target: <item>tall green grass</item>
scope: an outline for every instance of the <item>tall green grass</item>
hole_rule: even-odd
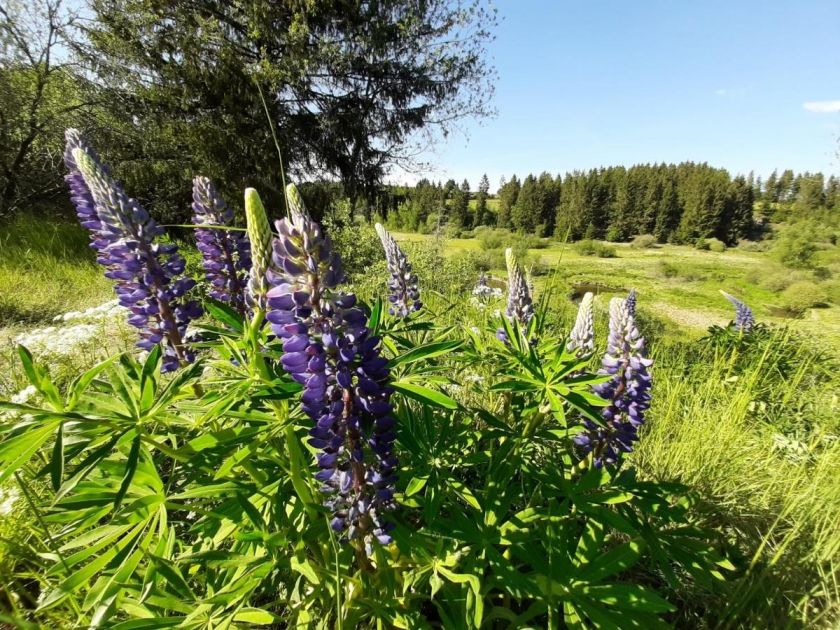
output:
[[[15,324],[35,324],[45,322],[62,313],[83,309],[113,298],[113,289],[96,263],[94,254],[88,245],[88,233],[77,224],[66,220],[51,220],[20,215],[10,223],[0,224],[0,326]]]
[[[831,380],[823,360],[782,330],[771,337],[747,363],[735,353],[698,353],[695,345],[658,353],[652,409],[633,460],[643,474],[658,480],[679,480],[697,491],[705,501],[707,522],[725,537],[740,569],[718,611],[711,616],[719,627],[782,628],[786,627],[833,628],[840,622],[840,442],[836,402],[837,381]],[[715,601],[702,599],[693,605],[709,609]]]

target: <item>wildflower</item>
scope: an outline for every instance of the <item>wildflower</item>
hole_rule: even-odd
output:
[[[68,129],[66,162],[71,174],[67,178],[82,224],[91,231],[92,245],[97,251],[97,261],[108,269],[104,275],[113,280],[120,305],[132,311],[128,321],[141,332],[137,347],[147,350],[158,344],[164,344],[162,371],[170,371],[193,360],[194,355],[182,340],[188,323],[202,313],[197,303],[185,299],[185,295],[196,283],[184,275],[185,263],[174,244],[163,244],[155,241],[165,232],[134,199],[129,198],[77,132]]]
[[[521,268],[516,260],[511,248],[507,248],[505,254],[508,276],[508,300],[505,314],[512,324],[515,320],[524,329],[526,329],[534,314],[529,287]],[[505,343],[509,341],[503,328],[499,328],[496,334],[497,338]]]
[[[218,229],[224,226],[231,226],[233,222],[233,212],[219,195],[211,180],[202,176],[196,176],[193,181],[193,223],[199,226],[214,226],[209,228],[199,227],[195,230],[197,246],[202,255],[205,272],[210,285],[209,295],[217,300],[227,303],[244,315],[246,310],[245,297],[245,277],[250,267],[250,247],[246,235],[232,230]]]
[[[411,312],[419,310],[422,305],[419,299],[419,292],[416,275],[412,271],[412,266],[394,239],[381,224],[376,223],[375,227],[384,248],[390,277],[388,287],[390,291],[389,300],[391,304],[389,310],[390,314],[405,318]]]
[[[515,257],[511,248],[507,248],[505,253],[508,275],[508,301],[506,315],[510,321],[516,320],[523,328],[527,327],[534,314],[529,286]]]
[[[755,325],[755,319],[752,311],[747,305],[728,293],[721,291],[725,298],[734,305],[736,310],[734,324],[736,330],[743,333],[750,333]]]
[[[294,186],[287,187],[289,217],[276,222],[278,237],[274,239],[272,262],[266,278],[271,286],[267,294],[268,318],[274,332],[283,342],[282,365],[293,378],[304,385],[303,408],[315,424],[310,433],[310,444],[319,450],[317,479],[323,483],[322,491],[328,496],[325,505],[333,512],[332,527],[348,539],[362,541],[369,554],[374,540],[382,544],[389,544],[391,526],[382,519],[383,512],[392,508],[397,462],[392,450],[395,437],[386,359],[380,355],[380,338],[371,336],[364,313],[356,307],[356,296],[340,292],[337,287],[344,279],[341,263],[328,238],[306,212]]]
[[[594,295],[590,292],[586,292],[581,301],[574,326],[570,334],[567,348],[570,352],[574,352],[580,357],[591,355],[595,350],[594,339],[593,306]]]
[[[246,188],[245,193],[245,209],[248,239],[250,243],[251,267],[249,274],[246,298],[250,304],[259,308],[265,308],[265,298],[268,287],[266,275],[271,260],[272,250],[272,235],[264,207],[258,194],[253,188]]]
[[[595,392],[608,401],[608,405],[602,409],[603,427],[589,420],[584,421],[586,431],[575,436],[575,442],[593,455],[593,461],[597,467],[618,462],[621,452],[631,452],[634,441],[638,440],[638,430],[644,421],[644,412],[649,408],[651,379],[648,369],[653,362],[644,356],[644,339],[640,336],[624,299],[614,297],[610,304],[610,330],[607,349],[598,374],[611,375],[610,380],[595,387]]]

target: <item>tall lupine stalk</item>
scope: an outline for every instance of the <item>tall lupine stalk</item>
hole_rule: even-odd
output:
[[[511,248],[507,248],[505,254],[508,277],[508,299],[505,314],[511,323],[517,322],[522,330],[526,330],[534,315],[534,311],[529,286],[525,276]],[[498,328],[496,335],[501,341],[508,342],[507,336],[503,328]]]
[[[746,334],[751,332],[755,325],[755,319],[752,311],[747,305],[731,295],[721,290],[721,292],[727,300],[728,300],[735,306],[735,314],[734,325],[737,331]]]
[[[567,348],[570,352],[574,352],[580,358],[591,355],[595,351],[594,336],[594,325],[593,310],[594,296],[592,292],[587,292],[583,297],[580,304],[574,326],[570,333]]]
[[[583,421],[587,430],[575,436],[575,442],[592,455],[594,466],[617,463],[622,453],[632,452],[633,444],[638,438],[638,430],[644,421],[644,413],[650,405],[651,376],[648,369],[653,362],[645,357],[644,342],[627,307],[626,300],[621,298],[613,298],[610,303],[610,330],[607,348],[599,374],[610,375],[611,379],[594,387],[595,392],[609,402],[602,410],[603,427],[587,419]]]
[[[120,304],[130,311],[129,323],[139,329],[140,340],[136,344],[147,351],[161,343],[163,350],[162,371],[171,371],[194,360],[193,352],[183,343],[188,323],[202,313],[196,302],[185,299],[185,295],[196,283],[184,275],[185,263],[174,244],[159,243],[155,240],[165,232],[133,198],[129,198],[76,130],[70,129],[66,133],[67,144],[65,162],[70,172],[67,178],[83,225],[91,231],[92,245],[97,250],[97,261],[108,269],[104,275],[113,280]]]
[[[388,288],[390,292],[389,299],[390,304],[389,313],[402,318],[407,317],[409,313],[420,309],[422,305],[420,300],[417,275],[412,272],[412,267],[404,253],[388,231],[381,224],[376,223],[375,227],[385,252],[389,274]]]
[[[246,277],[251,264],[249,242],[245,233],[221,228],[232,226],[234,218],[233,212],[221,197],[209,178],[197,175],[193,180],[193,223],[198,226],[195,231],[197,246],[202,255],[204,269],[210,286],[209,295],[217,300],[228,303],[244,316],[247,310],[245,297]]]
[[[310,430],[310,444],[319,450],[317,480],[323,483],[322,490],[327,496],[325,504],[332,512],[332,528],[370,555],[374,539],[383,545],[390,542],[390,525],[382,519],[384,511],[392,509],[397,460],[393,453],[395,419],[391,412],[388,361],[380,355],[380,338],[371,335],[363,312],[355,306],[356,296],[340,292],[337,287],[344,279],[341,262],[321,228],[306,212],[296,188],[290,184],[286,190],[289,216],[275,223],[279,237],[274,239],[272,263],[267,275],[271,287],[267,294],[268,319],[275,335],[283,341],[282,367],[304,386],[303,408],[316,425]]]

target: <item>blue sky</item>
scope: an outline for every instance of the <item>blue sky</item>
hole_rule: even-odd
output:
[[[501,175],[555,172],[609,165],[651,162],[705,161],[733,172],[768,174],[776,167],[840,174],[840,30],[840,3],[836,0],[781,1],[597,0],[562,1],[498,0],[500,22],[488,51],[498,72],[494,105],[499,114],[490,120],[463,123],[466,134],[455,134],[423,158],[437,166],[428,174],[432,179],[467,178],[474,190],[482,173],[487,173],[494,191]],[[417,175],[394,173],[393,181],[414,181]]]

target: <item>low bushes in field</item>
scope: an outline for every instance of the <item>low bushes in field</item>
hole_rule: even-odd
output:
[[[640,249],[649,249],[654,247],[657,245],[657,241],[654,235],[650,234],[642,234],[634,237],[631,242],[630,245],[631,248]]]
[[[781,306],[792,313],[804,313],[807,309],[817,307],[826,306],[829,299],[828,293],[824,287],[813,282],[805,280],[801,280],[791,284],[782,292],[781,301]]]
[[[586,239],[577,242],[574,246],[575,250],[579,255],[586,256],[593,256],[601,258],[613,258],[617,257],[617,252],[615,247],[598,241]]]

